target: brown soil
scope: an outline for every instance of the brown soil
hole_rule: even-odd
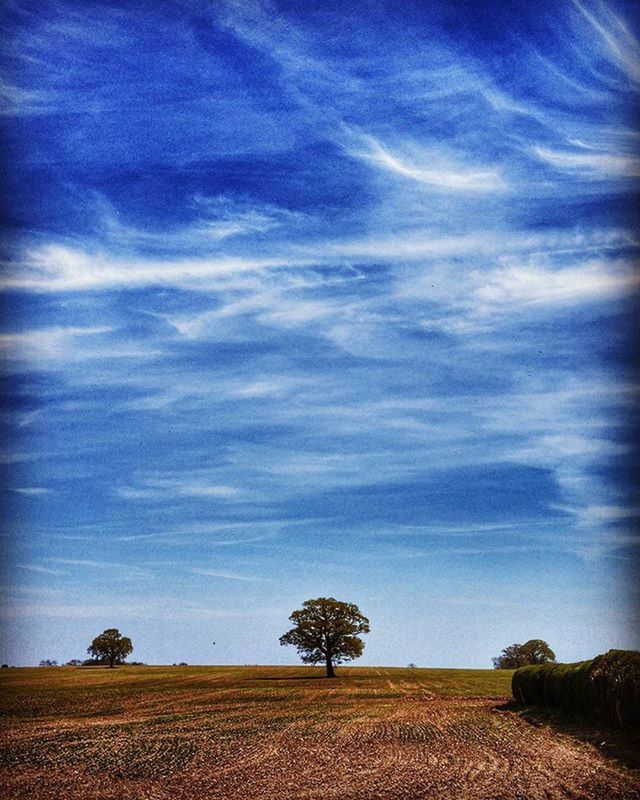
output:
[[[144,706],[139,699],[118,716],[71,716],[14,722],[9,728],[0,781],[9,787],[7,797],[76,800],[144,800],[412,800],[553,800],[563,798],[604,800],[640,798],[640,773],[615,756],[621,735],[611,732],[609,743],[594,741],[608,733],[574,724],[565,732],[548,720],[526,719],[504,704],[506,698],[437,696],[418,683],[380,680],[380,691],[351,693],[347,682],[293,681],[288,685],[275,679],[277,692],[252,696],[252,689],[219,689],[187,711],[184,695],[166,695]]]

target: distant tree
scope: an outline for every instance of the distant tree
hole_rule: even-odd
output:
[[[556,657],[547,642],[537,639],[527,641],[524,645],[515,643],[505,648],[500,655],[492,659],[493,663],[495,669],[516,669],[522,666],[550,662],[554,662]]]
[[[57,660],[53,659],[44,659],[39,662],[39,666],[42,667],[54,667],[58,666],[58,664]]]
[[[417,667],[417,666],[414,662],[410,662],[407,666],[411,669],[416,669]]]
[[[117,629],[108,629],[94,639],[87,651],[95,660],[107,662],[110,668],[113,668],[114,663],[122,663],[133,650],[133,647],[130,639],[121,635]]]
[[[81,666],[83,662],[79,659],[71,659],[64,665],[67,666]]]
[[[326,667],[326,678],[335,677],[334,665],[360,657],[365,646],[358,634],[365,634],[369,632],[369,620],[362,615],[357,605],[343,602],[331,597],[327,598],[322,597],[305,601],[302,608],[293,612],[289,618],[294,624],[293,628],[280,637],[280,645],[295,645],[303,663],[313,664],[324,663]]]

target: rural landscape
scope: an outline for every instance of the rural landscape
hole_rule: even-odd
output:
[[[0,4],[0,383],[0,794],[8,800],[640,800],[640,341],[640,203],[640,18],[635,0],[4,0]]]
[[[588,800],[632,800],[640,797],[640,735],[580,720],[565,722],[541,713],[528,717],[510,703],[512,671],[341,667],[336,678],[328,681],[319,667],[141,667],[5,669],[0,677],[6,742],[1,778],[11,799],[120,800],[124,797],[153,800],[340,800]]]
[[[291,614],[292,628],[280,638],[281,645],[295,645],[303,661],[323,667],[210,667],[125,665],[133,643],[116,629],[107,629],[93,640],[85,666],[55,667],[45,661],[39,669],[3,669],[3,716],[7,741],[2,760],[4,778],[14,797],[116,800],[123,797],[240,800],[351,798],[355,800],[425,800],[456,797],[483,800],[640,798],[640,653],[613,651],[581,664],[559,665],[547,644],[540,640],[510,645],[494,660],[495,670],[395,668],[334,668],[361,656],[370,622],[353,603],[316,597]]]

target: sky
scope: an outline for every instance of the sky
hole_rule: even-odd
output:
[[[107,2],[6,0],[1,13],[0,94],[5,163],[2,179],[2,501],[4,512],[1,661],[18,665],[83,657],[93,637],[112,626],[134,641],[133,659],[149,663],[296,664],[297,654],[277,643],[292,611],[308,598],[330,596],[357,604],[372,623],[361,665],[484,667],[508,644],[542,637],[563,662],[588,658],[612,648],[636,648],[640,500],[634,481],[637,373],[632,338],[639,290],[637,217],[640,61],[632,3],[583,0],[264,2]]]

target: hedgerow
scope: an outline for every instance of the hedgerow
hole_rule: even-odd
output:
[[[566,711],[578,713],[625,728],[640,728],[640,651],[611,650],[591,660],[568,664],[549,663],[522,667],[515,671],[512,680],[512,692],[514,697],[524,704],[556,707]]]

